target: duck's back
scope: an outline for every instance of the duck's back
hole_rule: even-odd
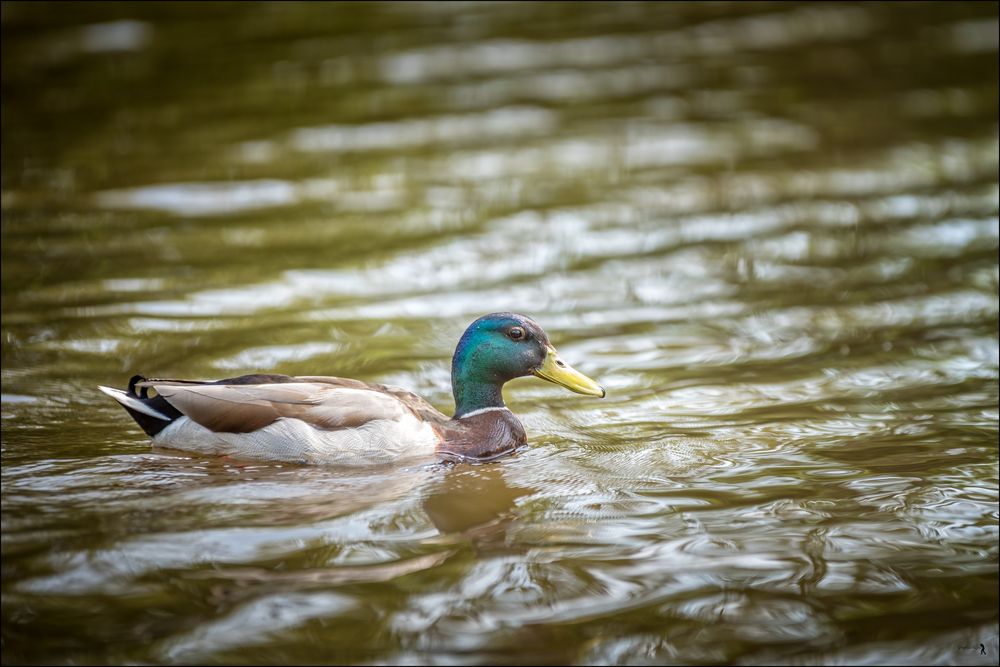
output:
[[[204,453],[272,460],[351,465],[387,463],[407,458],[433,455],[441,439],[436,426],[449,420],[420,397],[401,389],[342,378],[319,376],[298,377],[273,375],[255,375],[210,382],[132,379],[128,392],[101,388],[120,402],[153,437],[154,445]],[[149,396],[149,389],[155,390],[156,396]]]

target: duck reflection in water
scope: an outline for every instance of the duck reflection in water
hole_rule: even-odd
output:
[[[530,494],[532,489],[511,487],[506,483],[504,465],[500,463],[489,465],[457,464],[448,466],[444,475],[423,500],[422,505],[427,515],[442,534],[462,533],[466,536],[481,536],[505,531],[511,520],[516,498]]]

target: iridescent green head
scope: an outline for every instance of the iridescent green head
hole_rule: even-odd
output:
[[[452,384],[456,407],[455,417],[460,417],[476,410],[492,407],[504,407],[501,388],[508,380],[532,374],[578,393],[602,397],[606,394],[604,389],[591,379],[575,370],[559,358],[558,354],[539,325],[526,316],[507,312],[488,314],[476,320],[468,327],[457,345],[452,363]]]

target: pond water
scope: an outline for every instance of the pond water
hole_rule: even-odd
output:
[[[998,663],[998,24],[997,3],[752,3],[48,4],[2,4],[2,658],[4,663],[792,664]],[[607,387],[606,400],[578,396],[536,380],[513,381],[505,397],[530,434],[528,447],[496,464],[344,469],[209,458],[150,448],[146,437],[96,385],[124,386],[130,375],[216,379],[251,371],[336,375],[405,386],[451,415],[449,357],[467,323],[496,309],[524,312],[544,326],[566,360]]]

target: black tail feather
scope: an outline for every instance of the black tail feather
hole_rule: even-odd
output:
[[[125,409],[141,428],[151,437],[156,435],[184,414],[171,405],[160,395],[149,397],[149,387],[141,387],[139,393],[136,392],[136,383],[146,381],[145,377],[138,374],[129,379],[127,393],[134,398],[140,400],[151,408],[169,418],[169,421],[153,417],[133,409],[126,405],[122,404]]]

